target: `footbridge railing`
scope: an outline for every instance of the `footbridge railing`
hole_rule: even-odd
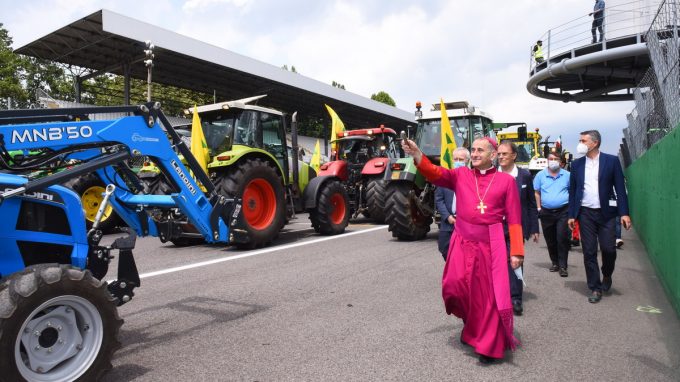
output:
[[[594,18],[586,13],[579,17],[546,31],[538,40],[542,41],[543,59],[548,62],[553,58],[575,49],[590,45],[601,44],[603,50],[607,49],[607,45],[609,41],[623,37],[636,35],[641,36],[647,32],[662,0],[641,0],[625,1],[607,0],[602,25],[604,36],[600,42],[600,32],[596,29],[597,41],[593,42],[592,28]],[[539,63],[534,59],[534,47],[537,41],[533,41],[529,49],[530,72],[533,73]],[[584,6],[591,6],[595,3],[584,3]],[[540,66],[539,70],[544,68]]]

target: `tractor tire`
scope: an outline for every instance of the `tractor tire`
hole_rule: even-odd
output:
[[[148,195],[168,195],[173,193],[173,188],[170,184],[165,178],[164,174],[156,174],[153,176],[149,176],[139,177],[140,182],[146,186],[148,191]]]
[[[106,283],[98,280],[87,270],[80,270],[69,265],[41,264],[27,268],[0,281],[0,371],[0,381],[72,381],[77,380],[96,381],[112,368],[111,360],[114,353],[121,345],[116,338],[123,321],[118,315],[116,301],[108,291]]]
[[[325,183],[320,190],[316,208],[309,210],[309,217],[315,231],[323,235],[336,235],[344,232],[348,224],[350,216],[349,202],[349,198],[345,189],[339,181],[332,180]]]
[[[242,199],[242,214],[245,227],[240,227],[246,230],[250,241],[246,243],[235,243],[237,247],[246,249],[259,248],[269,245],[278,235],[285,223],[286,217],[286,205],[283,184],[276,170],[266,162],[258,158],[248,159],[232,166],[226,171],[219,173],[215,182],[218,193],[230,197],[238,197]]]
[[[80,196],[85,218],[86,226],[88,230],[92,227],[95,218],[100,205],[103,200],[102,194],[105,192],[106,184],[95,174],[90,174],[81,176],[66,184],[66,187],[70,188]],[[122,220],[116,213],[110,204],[105,210],[98,228],[105,233],[113,232],[118,225],[122,224]]]
[[[387,187],[386,198],[386,221],[389,226],[388,230],[392,232],[392,236],[399,240],[412,241],[423,239],[430,230],[430,226],[433,222],[432,216],[422,214],[409,196],[413,189],[412,183],[402,182],[390,182]]]
[[[366,190],[366,204],[368,216],[377,223],[383,224],[385,222],[386,214],[386,182],[380,178],[372,179],[368,182]]]

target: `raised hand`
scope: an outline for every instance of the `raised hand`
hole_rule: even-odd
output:
[[[416,164],[419,164],[421,159],[422,159],[422,153],[417,146],[414,141],[407,139],[403,139],[401,142],[402,148],[406,154],[411,156],[413,157]]]

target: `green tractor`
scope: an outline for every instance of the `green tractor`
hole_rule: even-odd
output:
[[[399,240],[411,241],[423,239],[430,230],[436,211],[434,204],[434,194],[435,186],[427,181],[417,169],[411,156],[399,159],[392,160],[385,173],[385,179],[387,183],[386,194],[386,222],[393,237]],[[473,140],[485,136],[494,136],[493,125],[491,116],[477,107],[471,105],[466,101],[444,103],[457,146],[469,148]],[[423,113],[420,102],[416,103],[418,124],[414,140],[423,153],[435,164],[440,164],[441,130],[441,111],[439,103],[435,104],[429,112]]]
[[[348,224],[350,211],[347,193],[335,176],[317,176],[315,171],[307,164],[300,161],[297,154],[296,114],[292,116],[292,150],[288,150],[286,138],[286,118],[280,111],[251,104],[265,96],[259,96],[197,107],[210,156],[207,168],[209,176],[221,194],[242,199],[242,207],[237,225],[233,227],[231,242],[242,248],[256,248],[268,245],[276,238],[283,227],[297,212],[308,211],[313,229],[320,234],[331,235],[343,233]],[[171,193],[174,187],[165,179],[156,179],[160,174],[153,170],[153,166],[145,166],[138,174],[153,195]],[[182,228],[181,238],[171,240],[175,245],[188,245],[202,242],[189,221]],[[158,211],[156,218],[162,221],[164,214],[172,214],[174,211]]]

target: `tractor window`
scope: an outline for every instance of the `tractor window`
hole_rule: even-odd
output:
[[[404,153],[400,143],[401,142],[397,141],[395,137],[391,136],[387,138],[388,143],[387,154],[388,152],[388,157],[393,158],[400,158],[405,157],[405,153]]]
[[[441,120],[439,119],[420,121],[416,135],[416,142],[423,152],[429,156],[435,156],[440,155],[441,137]],[[479,123],[479,117],[467,118],[469,117],[450,117],[449,120],[457,147],[469,147],[470,143],[468,137],[470,126],[470,120],[477,120]],[[481,130],[481,123],[479,127]]]
[[[493,129],[493,124],[491,120],[485,117],[481,117],[485,136],[488,136],[493,138],[496,139],[496,135]]]
[[[262,128],[262,140],[263,138],[264,149],[274,155],[277,159],[282,160],[285,158],[284,151],[284,143],[283,126],[281,116],[262,112],[260,114],[260,120]]]
[[[224,120],[203,120],[201,123],[207,145],[214,155],[215,155],[228,150],[230,143],[229,135],[233,125],[233,119],[226,119]]]
[[[400,156],[399,152],[396,147],[394,136],[385,134],[376,137],[375,145],[375,150],[376,156],[380,156],[392,158],[399,158]]]
[[[462,117],[464,118],[454,118],[450,119],[450,121],[454,135],[457,147],[470,147],[470,144],[468,140],[469,122],[468,118]]]
[[[416,135],[416,143],[425,155],[430,156],[440,155],[441,132],[440,131],[441,124],[439,119],[435,120],[423,121],[419,125]]]
[[[473,138],[473,140],[484,137],[485,135],[484,127],[482,123],[482,121],[480,117],[470,117],[469,119],[470,121]]]
[[[256,111],[245,110],[235,119],[234,144],[239,144],[254,147],[260,147],[257,138],[257,126]]]
[[[342,141],[339,146],[340,158],[351,162],[364,163],[374,155],[373,150],[373,140],[354,139],[348,140]]]
[[[516,142],[517,144],[518,151],[517,155],[516,162],[521,163],[528,163],[534,155],[534,149],[533,142]]]

